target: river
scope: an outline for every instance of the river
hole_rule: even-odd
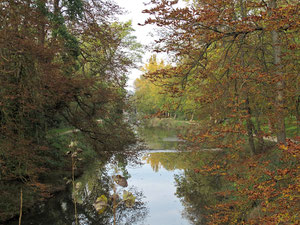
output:
[[[133,224],[142,225],[176,225],[205,224],[207,212],[205,207],[210,201],[215,201],[215,197],[210,194],[217,190],[221,181],[214,177],[204,178],[193,172],[193,166],[202,162],[194,159],[205,156],[195,155],[189,152],[180,152],[176,150],[178,144],[182,143],[176,136],[176,131],[172,130],[152,129],[145,129],[140,133],[148,145],[133,162],[121,163],[110,163],[104,166],[100,161],[96,161],[89,166],[81,177],[75,181],[73,189],[71,183],[67,191],[60,193],[43,204],[35,207],[30,213],[23,216],[22,225],[55,225],[76,224],[76,216],[78,224],[84,225],[105,224],[129,225]],[[115,181],[118,174],[129,186],[123,187]],[[13,221],[8,225],[16,225],[19,221]],[[74,205],[73,198],[77,199]]]

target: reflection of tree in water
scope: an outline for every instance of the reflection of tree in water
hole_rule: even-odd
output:
[[[81,222],[85,222],[84,224],[113,224],[113,212],[112,208],[113,203],[112,194],[112,189],[111,185],[112,179],[105,171],[101,171],[96,177],[89,176],[89,172],[86,177],[82,177],[80,188],[76,192],[77,199],[80,204],[78,210],[79,214],[78,216]],[[143,193],[134,188],[125,189],[133,193],[136,198],[135,204],[131,207],[126,207],[125,203],[121,203],[116,210],[116,224],[121,225],[134,224],[143,221],[148,212],[144,202],[142,201],[143,197]],[[107,207],[104,213],[100,214],[96,211],[93,205],[97,198],[102,195],[106,196],[108,199],[108,203],[111,207]],[[121,192],[124,188],[119,188]]]
[[[133,189],[130,189],[130,190],[136,198],[136,201],[133,207],[129,208],[125,204],[121,204],[117,209],[117,217],[116,224],[121,225],[141,224],[144,219],[145,219],[147,214],[148,214],[148,210],[145,205],[145,203],[141,200],[143,197],[143,193]]]
[[[198,225],[207,224],[209,215],[211,215],[212,212],[209,207],[217,204],[224,200],[223,197],[217,194],[216,193],[221,191],[225,185],[224,179],[218,175],[204,175],[200,173],[196,173],[193,168],[201,168],[201,165],[205,162],[202,160],[208,159],[207,153],[199,153],[197,156],[193,155],[190,160],[198,161],[198,167],[191,165],[190,164],[189,169],[185,169],[183,174],[175,176],[176,187],[177,187],[176,193],[177,197],[181,198],[181,201],[185,208],[184,216],[191,221],[192,224]],[[206,155],[204,158],[204,154]]]
[[[143,160],[145,160],[147,164],[150,164],[153,170],[153,171],[158,172],[161,167],[169,171],[173,171],[177,169],[183,169],[187,168],[188,163],[186,160],[187,155],[191,153],[183,152],[156,152],[154,153],[150,153],[143,157]]]
[[[157,172],[162,167],[169,171],[179,169],[184,171],[184,173],[180,175],[175,175],[175,180],[177,189],[176,193],[177,197],[181,198],[181,201],[185,208],[184,216],[191,221],[192,224],[198,225],[207,224],[208,220],[207,217],[213,212],[206,207],[208,207],[219,203],[224,199],[215,193],[220,191],[224,185],[224,181],[219,175],[211,175],[207,176],[200,173],[195,173],[194,168],[200,168],[211,160],[218,156],[219,153],[204,151],[202,152],[160,152],[150,153],[143,157],[146,162],[151,165],[152,169]]]
[[[104,195],[108,197],[108,204],[112,205],[112,195],[110,183],[111,181],[111,177],[107,175],[107,171],[102,167],[102,171],[100,172],[94,168],[84,174],[80,179],[76,181],[76,191],[71,194],[72,190],[58,194],[55,198],[51,199],[42,207],[37,207],[31,215],[25,215],[22,220],[22,225],[36,224],[51,225],[55,224],[56,225],[75,224],[74,207],[74,203],[72,198],[72,194],[76,196],[78,217],[79,224],[83,225],[106,225],[113,224],[113,211],[108,206],[104,213],[100,214],[96,211],[93,205],[99,196]],[[118,206],[116,213],[117,219],[116,224],[121,225],[139,224],[143,221],[149,211],[143,201],[143,193],[134,188],[130,188],[129,191],[131,191],[136,198],[135,204],[131,208],[127,207],[123,203]]]
[[[143,194],[135,190],[131,190],[131,191],[137,199],[133,207],[130,208],[125,206],[125,204],[120,204],[117,209],[116,214],[116,224],[125,225],[135,224],[143,221],[148,211],[143,201],[142,203]],[[92,225],[101,224],[105,225],[109,224],[113,224],[113,212],[111,208],[107,208],[104,213],[98,214],[92,204],[92,203],[96,201],[96,194],[95,197],[91,199],[93,201],[84,202],[81,206],[80,204],[78,208],[79,218],[80,224],[88,224]],[[108,204],[112,205],[112,200],[113,199],[109,198]],[[71,200],[71,206],[73,209],[73,204]]]
[[[39,196],[40,198],[39,194],[34,187],[27,185],[22,185],[24,184],[18,181],[5,181],[1,180],[1,171],[0,174],[0,224],[2,224],[1,221],[4,220],[9,219],[15,216],[15,212],[18,212],[20,205],[20,191],[22,187],[23,197],[23,201],[26,206],[30,206],[34,204],[35,201]]]
[[[139,131],[138,132],[141,137],[145,139],[145,141],[150,149],[176,149],[178,145],[179,144],[175,141],[164,141],[165,138],[174,137],[176,137],[178,133],[178,131],[170,129],[154,128],[150,128],[144,127],[143,129],[139,129]]]
[[[197,174],[192,170],[188,170],[182,175],[177,175],[175,179],[177,188],[176,194],[181,200],[185,208],[184,216],[188,218],[193,224],[206,224],[207,220],[206,217],[211,213],[206,207],[218,203],[218,198],[215,193],[219,188],[220,179],[215,176],[208,177]]]

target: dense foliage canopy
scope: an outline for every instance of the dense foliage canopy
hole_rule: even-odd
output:
[[[150,16],[144,25],[155,24],[160,27],[160,38],[156,40],[155,51],[169,54],[172,58],[171,66],[157,67],[146,71],[141,80],[136,81],[136,96],[143,95],[143,101],[137,101],[138,106],[154,116],[167,117],[171,116],[160,112],[170,112],[175,106],[185,120],[194,119],[189,131],[181,137],[187,141],[183,149],[192,151],[219,150],[223,153],[196,166],[194,171],[190,171],[179,181],[188,194],[183,196],[190,211],[189,205],[195,208],[201,204],[191,196],[193,191],[188,188],[197,189],[195,193],[201,194],[201,184],[194,188],[188,183],[191,178],[197,182],[205,177],[216,176],[227,182],[228,189],[214,191],[220,200],[211,202],[207,206],[211,214],[205,218],[205,223],[216,224],[296,224],[299,220],[296,196],[300,186],[296,184],[299,179],[299,115],[300,23],[300,2],[295,0],[284,1],[278,0],[259,1],[255,0],[229,0],[223,1],[202,0],[186,1],[190,3],[184,8],[177,7],[178,1],[151,0],[150,8],[143,11]],[[146,101],[150,103],[158,100],[164,104],[156,105],[157,114],[147,109]],[[203,219],[197,210],[190,215],[194,224],[201,224]],[[158,91],[146,91],[150,86],[150,82]],[[151,59],[148,66],[157,64]]]
[[[6,184],[23,184],[27,187],[32,187],[43,192],[47,191],[49,187],[44,185],[43,176],[50,175],[53,171],[62,170],[68,165],[64,156],[69,143],[62,142],[63,134],[53,135],[57,129],[62,129],[80,131],[80,138],[85,140],[82,148],[107,156],[109,151],[120,150],[134,141],[134,136],[128,125],[123,118],[123,112],[126,107],[126,93],[125,88],[128,70],[133,67],[140,57],[140,46],[132,35],[131,22],[123,23],[117,21],[116,15],[122,13],[121,9],[112,2],[103,0],[94,1],[78,0],[24,0],[2,0],[0,4],[0,83],[1,87],[0,96],[0,174],[2,194],[1,199],[9,198],[16,195],[7,190]],[[2,208],[10,208],[1,200],[1,217],[7,216]],[[13,208],[9,213],[16,213]]]

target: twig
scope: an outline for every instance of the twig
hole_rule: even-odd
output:
[[[75,220],[75,224],[78,225],[77,207],[76,201],[75,190],[76,190],[75,187],[75,165],[76,161],[75,161],[74,157],[70,157],[72,158],[72,183],[74,195],[73,196],[74,206]]]
[[[21,225],[22,213],[23,198],[23,192],[21,187],[20,196],[20,210],[19,221],[19,225]]]
[[[117,208],[116,203],[116,188],[114,184],[113,185],[113,189],[114,193],[113,198],[113,211],[114,221],[114,225],[116,225],[116,206]]]

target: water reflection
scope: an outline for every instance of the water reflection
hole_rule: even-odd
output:
[[[114,214],[112,205],[113,203],[112,194],[113,194],[111,185],[112,183],[112,178],[106,167],[97,162],[87,170],[81,178],[76,180],[75,190],[72,190],[71,185],[69,188],[69,192],[63,192],[51,199],[46,204],[38,206],[32,213],[25,215],[22,219],[22,225],[34,225],[38,224],[49,225],[56,225],[75,224],[74,206],[73,197],[75,197],[77,211],[78,223],[82,225],[95,225],[104,224],[102,225],[114,224]],[[135,204],[131,207],[127,207],[125,203],[119,204],[117,205],[115,214],[116,224],[121,225],[141,224],[143,220],[146,216],[148,211],[146,205],[143,201],[143,192],[129,184],[130,187],[124,188],[120,186],[117,188],[117,192],[124,193],[121,191],[125,190],[130,191],[135,197]],[[102,195],[106,196],[111,207],[107,207],[103,213],[99,214],[93,205],[101,194]],[[10,225],[18,224],[17,220]]]
[[[174,150],[178,144],[175,139],[177,132],[170,130],[164,131],[161,129],[145,129],[143,134],[147,139],[150,149],[159,149],[157,150],[144,150],[139,158],[134,160],[142,163],[133,163],[128,167],[128,162],[119,158],[117,163],[112,163],[108,165],[104,165],[99,161],[91,165],[84,173],[82,177],[76,180],[75,188],[69,187],[69,192],[63,192],[51,199],[45,204],[36,208],[31,214],[25,215],[22,219],[22,224],[27,225],[31,224],[56,225],[75,224],[74,207],[73,197],[76,199],[77,212],[79,224],[84,225],[114,224],[114,217],[117,225],[129,225],[134,224],[143,225],[186,225],[193,224],[198,225],[207,223],[207,218],[212,212],[208,207],[218,203],[223,200],[221,196],[214,194],[222,189],[225,185],[222,177],[213,175],[205,176],[195,172],[193,168],[201,168],[204,164],[204,162],[217,157],[220,152],[179,152]],[[107,207],[100,215],[95,208],[95,202],[101,195],[107,198]],[[131,192],[135,198],[134,204],[129,207],[122,200],[122,196],[123,190]],[[123,185],[115,185],[112,177],[124,177],[129,186]],[[119,200],[114,199],[118,205],[116,208],[115,214],[113,209],[114,201],[112,197],[115,193],[119,193]],[[9,224],[14,225],[19,223],[16,221]]]
[[[206,176],[202,174],[195,172],[193,168],[200,168],[206,162],[218,156],[221,152],[208,152],[204,151],[202,152],[158,152],[150,153],[144,156],[144,160],[148,163],[151,168],[158,173],[163,170],[171,172],[174,171],[175,180],[175,185],[173,182],[173,187],[169,187],[172,192],[175,188],[175,195],[180,199],[181,205],[176,207],[182,209],[183,207],[182,214],[189,222],[188,224],[193,224],[198,225],[207,224],[209,217],[213,212],[209,207],[222,202],[225,198],[215,193],[222,191],[226,185],[225,180],[218,175],[212,175]],[[174,223],[165,223],[169,225]],[[174,179],[172,175],[170,179]]]
[[[158,224],[171,225],[186,225],[190,224],[186,219],[181,216],[182,212],[184,208],[175,194],[176,192],[176,188],[174,184],[174,174],[179,174],[182,172],[178,169],[172,170],[167,170],[163,166],[157,169],[153,170],[152,166],[149,162],[149,158],[153,154],[159,154],[159,152],[155,153],[151,153],[147,152],[143,158],[146,163],[138,168],[129,168],[128,171],[132,175],[129,182],[141,189],[146,197],[147,204],[149,211],[149,215],[145,219],[144,224],[154,225]],[[170,154],[170,152],[166,152],[163,154]]]
[[[176,176],[176,185],[177,189],[176,194],[181,200],[185,208],[185,217],[189,219],[194,225],[207,224],[209,217],[213,212],[208,207],[216,204],[222,200],[222,197],[216,195],[216,192],[220,191],[221,178],[216,176],[204,176],[197,174],[192,170],[186,170],[183,175]]]
[[[138,130],[139,135],[144,139],[147,144],[147,148],[153,150],[165,150],[165,149],[169,150],[173,150],[177,149],[180,140],[177,137],[179,131],[170,129],[152,128],[143,127]]]
[[[164,169],[168,171],[182,170],[187,168],[188,164],[185,156],[191,153],[186,152],[170,151],[169,151],[161,151],[157,152],[151,152],[144,156],[142,160],[145,160],[147,164],[151,165],[152,169],[156,172],[163,168]]]

